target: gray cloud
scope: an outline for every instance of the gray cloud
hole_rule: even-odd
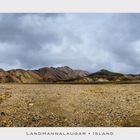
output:
[[[61,14],[57,13],[51,14],[52,13],[47,14],[0,14],[0,67],[5,69],[20,68],[30,69],[42,67],[47,66],[62,66],[67,65],[73,68],[87,70],[91,72],[104,68],[114,71],[122,72],[127,73],[140,73],[139,63],[140,61],[140,14]]]

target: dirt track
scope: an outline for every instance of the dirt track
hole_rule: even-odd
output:
[[[62,126],[69,126],[76,127],[74,126],[82,127],[86,126],[99,127],[103,126],[107,127],[109,126],[113,127],[120,126],[140,126],[140,84],[122,84],[89,85],[75,85],[51,84],[31,84],[27,85],[17,84],[0,84],[0,126],[2,127],[6,126],[15,127],[28,127],[32,126],[36,127],[55,126],[53,127]]]

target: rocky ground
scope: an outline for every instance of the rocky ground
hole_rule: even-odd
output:
[[[3,127],[57,127],[57,126],[61,127],[65,126],[76,127],[106,127],[129,126],[136,126],[140,127],[140,84],[110,84],[88,85],[50,84],[49,85],[45,84],[0,84],[0,126]]]

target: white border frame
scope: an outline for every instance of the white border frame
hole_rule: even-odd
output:
[[[140,0],[0,0],[0,12],[8,13],[11,12],[17,13],[18,12],[25,12],[27,13],[38,12],[42,13],[47,12],[70,12],[110,12],[119,12],[124,13],[129,12],[133,13],[140,12]]]

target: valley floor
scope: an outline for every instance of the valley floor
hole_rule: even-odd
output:
[[[51,84],[0,84],[0,127],[90,127],[102,127],[132,126],[136,126],[140,127],[140,84],[107,84],[89,85]]]

